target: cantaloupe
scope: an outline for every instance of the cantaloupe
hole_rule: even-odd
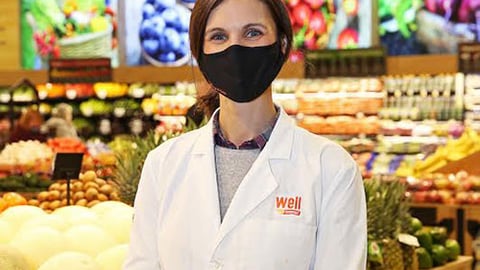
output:
[[[66,251],[68,252],[63,252],[56,255],[50,258],[41,265],[37,270],[103,270],[100,266],[92,257],[86,254],[76,252]]]
[[[42,215],[25,222],[21,227],[19,231],[29,230],[30,229],[45,226],[43,227],[47,227],[55,229],[61,232],[67,229],[69,225],[68,224],[64,219],[57,215]]]
[[[39,227],[21,231],[11,240],[10,244],[19,250],[24,255],[32,269],[36,269],[45,261],[52,256],[65,250],[65,239],[62,233],[52,228],[44,227]]]
[[[6,244],[10,242],[14,235],[14,230],[11,225],[7,222],[5,221],[0,219],[0,244]]]
[[[18,206],[14,206],[7,209],[0,214],[0,220],[6,221],[8,223],[12,226],[14,233],[23,225],[23,223],[36,217],[44,215],[48,215],[43,210],[39,208],[34,206],[24,205],[20,205]]]
[[[120,208],[115,208],[104,214],[101,219],[101,224],[105,229],[109,233],[116,239],[118,243],[122,244],[125,243],[129,243],[130,235],[130,231],[132,226],[133,220],[133,208],[127,208],[124,207]]]
[[[117,245],[104,251],[97,255],[95,259],[97,263],[101,266],[103,270],[121,270],[123,264],[125,260],[128,249],[128,244],[120,244],[122,245]]]
[[[27,261],[22,253],[16,248],[10,245],[2,244],[0,244],[0,269],[5,270],[29,270],[31,269],[27,262]]]
[[[98,226],[92,225],[78,225],[72,227],[66,231],[64,233],[67,244],[67,249],[70,251],[74,251],[84,253],[94,257],[103,251],[113,246],[118,244],[111,235],[107,233],[104,229]]]

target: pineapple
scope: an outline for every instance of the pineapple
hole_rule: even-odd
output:
[[[400,233],[403,219],[409,212],[404,199],[405,187],[403,183],[395,180],[387,180],[373,179],[371,180],[365,180],[365,186],[367,198],[367,211],[368,233],[369,240],[377,242],[380,246],[383,260],[383,264],[370,264],[370,269],[381,270],[404,270],[405,268],[401,244],[397,240],[398,234]]]
[[[167,140],[176,136],[180,135],[180,133],[167,132],[163,134],[159,134],[154,131],[150,131],[143,137],[135,136],[131,137],[132,142],[131,147],[115,153],[117,158],[116,169],[115,167],[113,180],[118,187],[120,200],[130,205],[133,205],[144,162],[146,157],[149,152]],[[193,124],[188,126],[184,127],[183,132],[186,132],[198,128]]]

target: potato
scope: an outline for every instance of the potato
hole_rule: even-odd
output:
[[[113,191],[113,187],[111,185],[107,184],[106,184],[102,186],[101,186],[99,191],[104,194],[107,195],[111,194]]]
[[[95,188],[97,190],[99,189],[99,185],[95,182],[88,182],[84,184],[83,188],[85,191],[89,189],[90,188]]]
[[[72,197],[74,201],[78,201],[79,200],[84,199],[85,195],[86,194],[82,191],[77,191],[79,192],[75,192]]]
[[[83,183],[79,181],[74,181],[76,182],[72,183],[71,189],[74,193],[75,192],[83,191]]]
[[[44,210],[45,210],[49,209],[50,205],[50,202],[46,201],[44,201],[40,203],[39,207]]]
[[[67,195],[67,191],[62,191],[60,197],[60,199],[66,199]],[[74,194],[71,190],[70,193],[70,198],[72,198]]]
[[[55,200],[51,202],[49,206],[49,209],[54,210],[60,207],[61,205],[61,201],[59,200]]]
[[[60,199],[60,195],[61,195],[60,191],[56,190],[53,190],[48,192],[48,200],[51,201],[52,201]]]
[[[41,192],[37,195],[37,199],[41,202],[46,201],[48,200],[49,192],[47,191],[43,191]]]
[[[88,202],[86,206],[88,207],[92,207],[100,202],[99,200],[92,200],[94,201],[90,201],[89,204]]]
[[[118,193],[114,191],[115,192],[113,192],[110,194],[109,195],[110,200],[112,200],[119,201],[120,199]]]
[[[81,181],[82,180],[84,182],[94,181],[96,179],[96,175],[95,171],[91,170],[87,171],[82,175]]]
[[[62,199],[60,207],[61,205],[62,207],[67,205],[67,199],[65,198],[66,199]],[[72,199],[70,199],[70,205],[74,205],[74,203]]]
[[[60,185],[61,187],[60,183],[54,183],[50,185],[48,189],[49,191],[56,190],[60,190]]]
[[[99,187],[100,187],[106,184],[107,183],[104,179],[98,178],[96,178],[95,181],[95,183],[97,183]]]
[[[88,201],[92,201],[97,199],[98,193],[97,189],[93,188],[89,188],[85,193],[85,197]]]
[[[67,184],[66,183],[62,183],[60,186],[60,189],[58,189],[62,192],[67,190]]]
[[[88,202],[86,199],[82,199],[78,200],[75,204],[81,206],[86,206]]]
[[[40,202],[38,200],[34,199],[30,199],[28,202],[28,205],[37,206],[39,206]]]
[[[97,196],[99,201],[105,201],[109,200],[108,196],[104,194],[100,194],[102,193],[98,194],[98,196]]]

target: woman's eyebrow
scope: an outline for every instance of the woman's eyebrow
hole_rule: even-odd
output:
[[[219,31],[224,31],[224,29],[220,27],[213,27],[215,28],[208,29],[205,31],[205,35],[206,34]]]
[[[245,24],[247,25],[243,26],[243,29],[247,29],[251,27],[260,27],[265,29],[267,28],[264,24],[260,23],[248,23],[250,24]]]

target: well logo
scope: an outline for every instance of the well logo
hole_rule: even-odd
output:
[[[301,213],[301,203],[302,197],[300,196],[290,197],[292,196],[277,196],[275,201],[276,207],[277,212],[282,215],[294,215],[299,216]]]

